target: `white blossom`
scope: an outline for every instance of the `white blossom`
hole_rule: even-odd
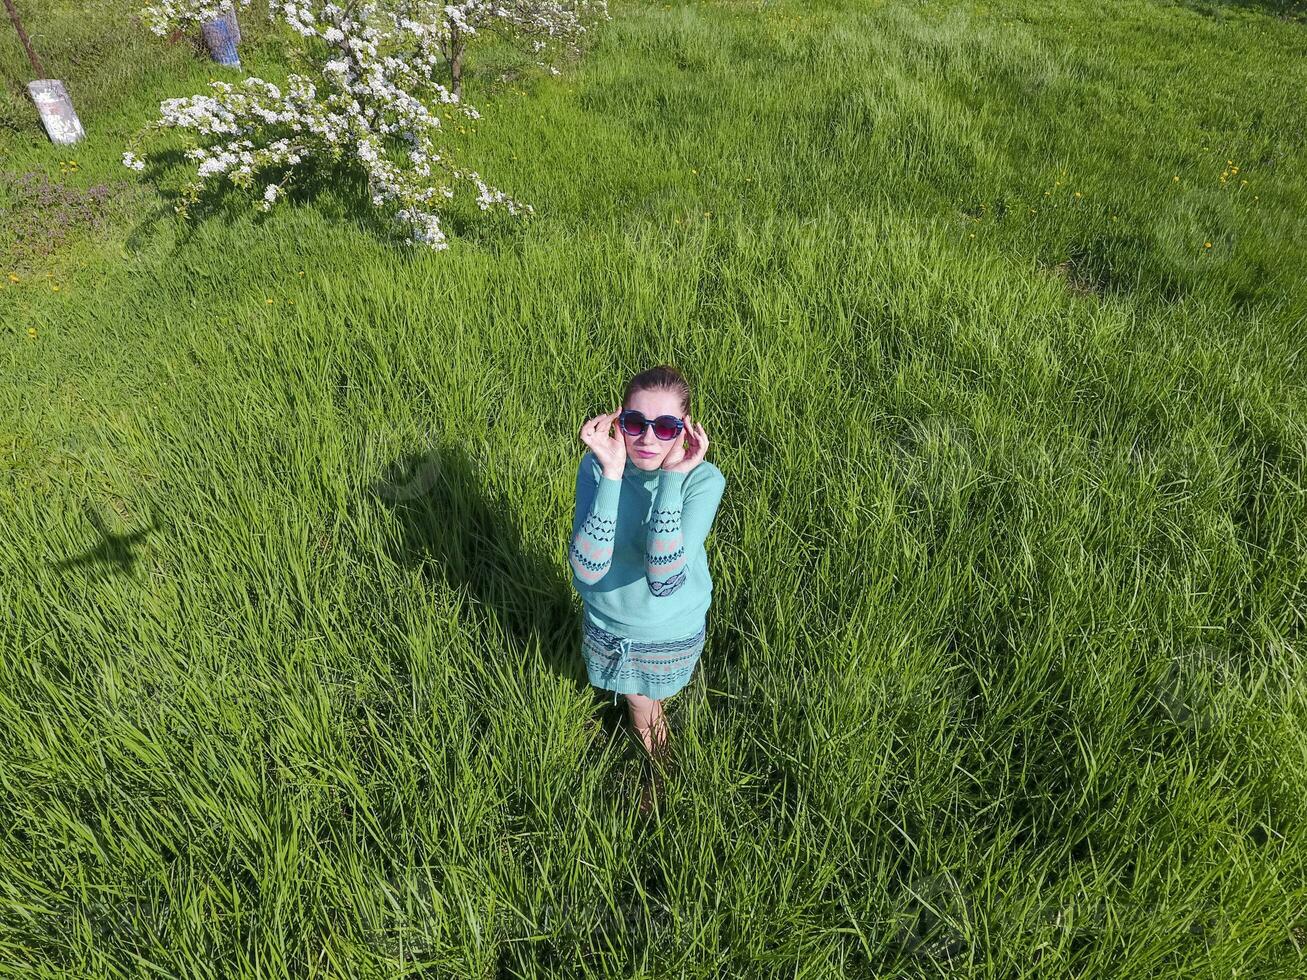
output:
[[[250,0],[158,0],[140,9],[140,14],[153,33],[164,37],[172,28],[184,28],[222,17],[237,4],[244,7],[249,5]]]
[[[186,136],[190,144],[184,154],[196,169],[183,201],[193,203],[218,180],[249,190],[264,184],[258,207],[265,212],[284,199],[286,183],[304,166],[337,165],[357,169],[366,179],[371,203],[388,209],[407,230],[411,243],[439,250],[449,247],[440,223],[440,203],[451,199],[458,184],[475,190],[478,208],[500,208],[512,215],[532,214],[533,208],[483,181],[478,173],[459,171],[442,143],[442,121],[452,116],[480,119],[477,109],[462,102],[436,77],[443,70],[440,49],[443,11],[475,28],[481,7],[500,18],[527,5],[453,4],[441,8],[414,0],[403,5],[409,16],[402,17],[379,0],[360,0],[346,8],[319,0],[272,1],[269,9],[301,39],[300,62],[307,70],[289,75],[281,86],[253,76],[238,85],[212,81],[208,93],[161,102],[159,118],[145,132],[174,131]],[[123,158],[124,165],[140,171],[144,165],[131,147]],[[200,3],[170,5],[172,17],[182,6],[198,11]],[[535,6],[550,9],[564,5],[544,2]]]
[[[590,21],[610,19],[606,0],[504,0],[498,3],[487,0],[463,0],[440,7],[435,28],[428,28],[421,32],[422,37],[431,39],[442,57],[452,67],[459,63],[468,39],[493,28],[497,33],[535,56],[556,52],[577,52]],[[536,62],[554,75],[561,74],[550,60],[543,59]],[[456,94],[459,90],[459,79],[455,77],[452,84]],[[413,6],[426,7],[430,5],[418,3]]]

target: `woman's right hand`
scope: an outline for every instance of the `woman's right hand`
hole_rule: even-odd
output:
[[[581,428],[579,434],[581,441],[590,447],[601,466],[605,476],[614,479],[621,479],[625,469],[627,455],[625,441],[621,434],[613,431],[616,420],[620,414],[620,410],[599,415],[588,420]]]

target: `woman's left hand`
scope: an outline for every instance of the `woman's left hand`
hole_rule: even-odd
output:
[[[709,443],[704,427],[692,421],[692,417],[688,412],[685,418],[685,439],[683,444],[679,439],[676,445],[671,449],[663,461],[660,469],[672,472],[689,473],[704,459]]]

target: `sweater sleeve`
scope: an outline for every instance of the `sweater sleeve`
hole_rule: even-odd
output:
[[[576,500],[569,557],[574,576],[574,584],[586,586],[594,585],[604,577],[612,562],[621,481],[604,476],[591,455],[586,454],[578,468],[576,488]]]
[[[703,546],[710,530],[724,491],[725,481],[718,471],[712,470],[703,478],[692,480],[688,492],[685,488],[687,473],[665,472],[660,475],[654,497],[646,541],[645,575],[650,591],[658,597],[673,595],[685,581],[687,563]]]

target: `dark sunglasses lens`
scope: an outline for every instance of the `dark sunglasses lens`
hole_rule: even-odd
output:
[[[664,441],[673,439],[680,431],[680,427],[677,420],[669,416],[664,416],[655,420],[654,425],[654,433],[657,438]]]
[[[634,436],[638,436],[643,432],[644,424],[644,417],[638,412],[633,411],[625,413],[620,417],[621,427],[626,434]]]

